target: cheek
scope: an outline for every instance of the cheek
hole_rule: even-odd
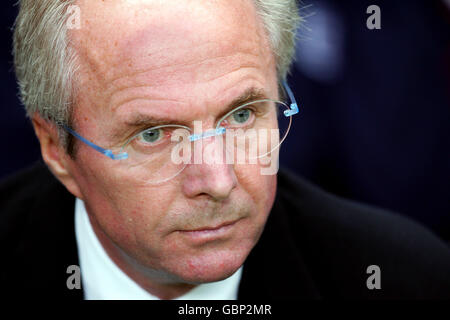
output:
[[[257,212],[260,213],[270,209],[274,201],[277,183],[276,174],[272,175],[265,175],[261,174],[261,167],[257,165],[238,165],[235,169],[236,176],[241,186],[252,198],[257,207]]]
[[[274,202],[277,185],[277,175],[264,175],[260,174],[261,167],[256,165],[248,165],[246,166],[241,166],[236,168],[236,175],[240,185],[251,198],[255,206],[252,214],[251,225],[247,226],[251,240],[257,241],[262,232]]]
[[[276,191],[277,182],[276,175],[270,176],[261,176],[260,184],[258,190],[255,191],[256,197],[255,202],[258,207],[259,216],[255,219],[257,219],[257,224],[260,228],[259,232],[262,232],[263,229],[272,208],[274,202]]]
[[[177,193],[172,184],[156,186],[146,186],[138,182],[128,174],[117,168],[101,166],[98,164],[106,161],[97,161],[94,157],[93,161],[80,159],[81,163],[75,171],[76,180],[80,187],[86,205],[95,217],[99,225],[114,242],[127,247],[135,246],[141,237],[150,238],[156,244],[158,238],[156,234],[160,224],[164,219],[164,213],[169,211]]]

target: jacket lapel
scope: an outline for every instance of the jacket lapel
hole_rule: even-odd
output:
[[[291,230],[287,216],[286,210],[278,194],[275,201],[264,230],[259,241],[251,252],[244,264],[243,273],[240,285],[238,299],[246,299],[268,298],[275,299],[319,299],[320,295],[306,266]]]
[[[30,289],[26,294],[35,295],[39,292],[40,298],[48,298],[65,299],[70,298],[83,299],[83,291],[75,289],[69,290],[66,285],[67,279],[71,274],[67,274],[67,268],[71,265],[79,265],[75,234],[74,213],[75,198],[52,176],[49,185],[43,185],[42,196],[36,202],[32,209],[32,213],[25,227],[24,239],[17,255],[22,260],[19,265],[24,268],[24,272],[27,276],[23,286]]]

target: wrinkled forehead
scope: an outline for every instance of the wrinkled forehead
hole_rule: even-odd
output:
[[[219,76],[222,70],[214,68],[215,62],[226,56],[245,52],[244,60],[256,57],[270,59],[269,44],[261,22],[258,17],[252,0],[123,0],[98,1],[82,0],[78,2],[81,10],[82,28],[72,32],[71,36],[77,53],[86,70],[106,87],[125,81],[130,77],[151,72],[153,81],[161,80],[177,71],[177,75],[182,75],[184,69],[195,68],[198,77],[206,77],[204,70],[208,71],[210,77]],[[188,74],[192,81],[192,72]],[[216,71],[217,75],[213,74],[212,69]],[[177,79],[182,82],[188,79]]]

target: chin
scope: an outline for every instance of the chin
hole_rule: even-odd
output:
[[[179,260],[173,268],[169,268],[172,274],[175,274],[181,281],[186,283],[197,284],[220,281],[226,279],[232,275],[242,266],[252,247],[247,248],[242,247],[238,249],[217,250],[213,249],[195,256]]]

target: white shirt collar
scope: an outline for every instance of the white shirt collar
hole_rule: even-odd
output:
[[[75,230],[84,295],[86,300],[160,300],[157,297],[150,294],[136,283],[115,264],[108,255],[102,246],[94,232],[92,227],[83,201],[77,198],[75,206]],[[233,275],[224,280],[216,282],[201,284],[185,294],[175,299],[177,300],[236,300],[243,267],[241,266]]]

